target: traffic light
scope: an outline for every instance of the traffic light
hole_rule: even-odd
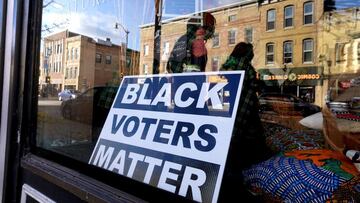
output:
[[[46,76],[46,80],[45,78],[46,83],[50,83],[50,76]]]

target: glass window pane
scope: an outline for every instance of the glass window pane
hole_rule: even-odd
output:
[[[289,6],[285,8],[285,18],[288,18],[293,16],[293,6]]]
[[[267,16],[268,22],[270,22],[275,21],[275,17],[276,19],[275,14],[275,10],[269,10],[267,14],[268,18]]]
[[[308,14],[313,12],[313,3],[311,2],[307,2],[309,3],[305,3],[304,6],[304,13]]]
[[[302,191],[293,191],[293,185],[308,179],[284,179],[283,189],[290,192],[285,194],[270,185],[277,185],[278,178],[292,170],[293,166],[282,163],[295,163],[295,173],[308,174],[310,169],[296,166],[304,164],[319,169],[317,165],[299,155],[306,150],[306,157],[313,157],[315,152],[322,158],[341,153],[345,144],[358,149],[351,139],[356,121],[344,117],[344,112],[357,116],[359,110],[360,58],[360,29],[358,5],[327,1],[323,4],[313,1],[288,0],[284,1],[194,0],[121,0],[85,1],[57,0],[44,2],[41,34],[39,78],[34,78],[39,84],[36,142],[37,147],[66,156],[76,161],[88,163],[94,150],[97,142],[108,136],[110,141],[121,140],[112,147],[120,152],[107,162],[105,150],[97,159],[104,175],[119,173],[140,182],[165,190],[198,202],[217,202],[202,195],[213,195],[221,190],[225,195],[218,202],[247,201],[241,196],[251,190],[249,197],[264,199],[260,188],[247,187],[254,181],[267,185],[265,193],[280,202],[316,202],[315,195],[303,200]],[[223,75],[245,69],[242,91],[239,95],[221,85],[228,85],[231,80]],[[345,172],[329,175],[338,179],[327,179],[318,184],[339,183],[319,199],[329,199],[350,176],[342,177]],[[224,134],[219,128],[229,123],[222,116],[235,109],[235,124],[227,129],[230,146],[224,144]],[[109,113],[114,104],[123,102],[115,98],[117,94],[124,97],[129,104],[116,109],[117,114]],[[118,147],[127,145],[123,172],[120,164],[122,153]],[[221,149],[215,155],[207,148],[220,143]],[[208,126],[213,117],[218,129],[204,129],[201,125]],[[331,159],[324,162],[325,166],[317,171],[327,170],[332,163]],[[214,160],[224,155],[223,165],[217,165]],[[159,12],[155,13],[155,3],[160,3]],[[134,110],[131,106],[140,104],[142,108]],[[223,185],[216,185],[213,181],[223,180]],[[307,187],[318,187],[311,180]],[[271,171],[271,176],[264,175],[263,171]],[[190,180],[188,185],[181,181],[186,178]],[[179,88],[184,95],[175,94]],[[169,174],[162,177],[163,182],[159,181],[161,174]],[[231,102],[238,98],[239,105]],[[156,94],[159,86],[162,94]],[[313,127],[321,119],[320,126]],[[143,148],[131,152],[134,147]],[[239,188],[235,192],[227,188]],[[179,82],[176,77],[186,78]],[[143,116],[151,118],[158,116],[154,121]],[[186,161],[178,163],[185,156]],[[148,172],[152,167],[154,174]],[[328,184],[320,188],[329,188]],[[134,117],[130,112],[137,112]]]

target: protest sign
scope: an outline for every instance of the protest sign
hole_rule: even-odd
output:
[[[219,193],[228,150],[230,142],[244,75],[244,71],[229,71],[227,72],[192,73],[141,76],[126,76],[123,80],[113,103],[89,162],[91,164],[153,186],[185,197],[200,202],[216,202]]]

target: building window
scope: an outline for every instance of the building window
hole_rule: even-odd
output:
[[[147,56],[149,53],[149,45],[144,45],[144,56]]]
[[[57,44],[57,54],[61,53],[60,52],[60,44]]]
[[[148,73],[148,66],[149,65],[145,64],[143,66],[143,72],[146,76]]]
[[[112,57],[110,55],[106,55],[106,62],[105,60],[106,64],[111,64]]]
[[[314,6],[313,2],[306,2],[304,5],[304,22],[305,26],[307,24],[312,24],[313,22],[313,4]]]
[[[74,78],[76,78],[78,73],[78,68],[76,66],[74,69]]]
[[[293,27],[294,10],[294,6],[288,6],[284,8],[284,25],[285,29],[287,27]]]
[[[229,15],[228,18],[228,22],[232,22],[236,20],[236,15],[235,14],[233,15]]]
[[[219,37],[219,33],[215,33],[213,38],[212,39],[212,43],[213,41],[212,47],[219,47],[220,45]]]
[[[96,63],[101,63],[101,61],[102,55],[98,53],[96,53]]]
[[[228,44],[231,45],[235,44],[236,42],[236,30],[231,30],[229,31],[228,32]]]
[[[78,53],[78,48],[75,48],[75,59],[78,59],[79,54]]]
[[[73,68],[71,67],[69,71],[69,78],[73,78]]]
[[[266,46],[266,64],[273,64],[274,62],[274,43],[268,43]]]
[[[252,43],[253,41],[253,28],[251,27],[249,28],[245,28],[244,33],[245,37],[244,41],[248,43]]]
[[[169,42],[165,42],[163,46],[163,51],[164,55],[168,55],[170,51],[170,43]]]
[[[275,29],[275,25],[276,13],[275,9],[270,9],[272,10],[268,10],[267,13],[267,21],[266,30],[273,30]]]
[[[314,45],[313,44],[313,40],[311,39],[305,39],[303,42],[303,62],[306,63],[313,62],[313,49]]]
[[[345,44],[343,43],[336,43],[335,46],[335,57],[336,63],[341,63],[345,61]]]
[[[68,48],[67,53],[67,60],[70,60],[70,52]]]
[[[219,71],[219,58],[217,57],[213,57],[212,59],[211,68],[212,66],[212,71]]]
[[[65,77],[65,79],[68,79],[69,77],[69,68],[66,68]]]
[[[74,58],[74,52],[75,52],[74,48],[71,48],[71,60],[75,59]]]
[[[291,41],[286,41],[285,43],[284,41],[283,50],[283,62],[284,64],[288,64],[294,62],[292,61],[293,55],[293,42]]]

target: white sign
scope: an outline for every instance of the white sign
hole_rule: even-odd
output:
[[[127,76],[123,79],[102,130],[89,162],[88,163],[136,180],[199,202],[216,202],[219,194],[224,169],[244,76],[244,71],[230,71],[226,72],[190,73],[160,75],[138,76]]]

